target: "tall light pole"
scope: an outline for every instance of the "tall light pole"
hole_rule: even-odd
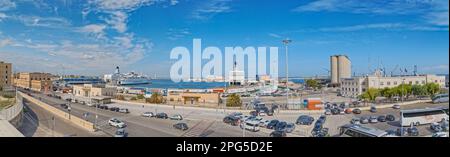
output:
[[[288,39],[286,39],[282,41],[284,43],[285,47],[286,67],[286,105],[290,104],[289,103],[289,89],[288,85],[289,79],[288,80],[289,75],[288,70],[288,44],[292,42],[292,40]]]

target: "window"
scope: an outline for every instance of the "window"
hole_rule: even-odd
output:
[[[388,80],[387,85],[391,85],[391,81],[390,83]]]
[[[384,82],[380,82],[380,85],[383,86],[384,84]]]
[[[439,81],[435,80],[435,84],[436,83]]]
[[[419,84],[419,81],[416,81],[415,84]]]
[[[361,90],[364,92],[366,92],[366,89],[364,88]]]
[[[412,83],[412,81],[409,81],[410,86]]]

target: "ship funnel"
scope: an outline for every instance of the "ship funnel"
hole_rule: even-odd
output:
[[[120,69],[118,65],[116,68],[116,69],[115,73],[118,74],[120,73]]]

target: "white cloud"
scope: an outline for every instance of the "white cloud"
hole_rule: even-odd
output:
[[[32,16],[28,16],[20,15],[22,16],[18,16],[12,17],[22,22],[25,26],[41,27],[58,28],[62,28],[67,27],[71,25],[71,22],[64,18],[58,17],[46,17]]]
[[[16,4],[10,0],[0,0],[0,11],[6,11],[11,9],[16,8]]]
[[[2,39],[4,40],[0,40],[0,48],[3,47],[10,45],[13,43],[10,39]]]
[[[278,34],[272,33],[267,34],[271,37],[278,38],[282,38],[282,36]]]
[[[116,11],[118,10],[131,11],[135,10],[143,6],[154,4],[157,0],[90,0],[89,3],[96,6],[99,9],[105,11]]]
[[[302,29],[291,32],[352,32],[357,31],[376,30],[397,31],[449,31],[448,27],[433,26],[419,25],[400,23],[376,23],[372,24],[366,24],[347,26],[332,27],[328,27],[309,29]]]
[[[105,31],[106,26],[102,24],[91,24],[84,26],[80,28],[79,29],[80,32],[89,33],[87,34],[92,35],[99,39],[102,38],[104,38],[105,34],[104,29]]]
[[[170,0],[170,5],[175,5],[179,3],[179,1],[177,0]]]
[[[359,14],[367,14],[390,15],[417,15],[423,18],[427,23],[436,25],[441,26],[448,26],[449,16],[448,0],[402,0],[380,1],[372,0],[374,1],[348,0],[318,0],[299,6],[292,11],[301,12],[320,12],[324,11],[331,12],[343,12]]]
[[[122,33],[126,32],[127,28],[127,22],[128,16],[125,12],[119,11],[114,11],[116,12],[112,12],[109,18],[110,19],[105,19],[106,23],[109,24],[109,25],[120,33]]]
[[[198,8],[193,12],[191,17],[195,19],[204,20],[206,20],[211,18],[217,14],[221,13],[225,13],[233,11],[232,10],[230,4],[230,2],[233,0],[212,0],[204,4]]]
[[[5,20],[8,16],[5,14],[0,12],[0,23],[4,18]]]
[[[176,29],[170,28],[172,29],[169,29],[167,33],[165,34],[167,34],[167,38],[170,40],[177,40],[185,37],[191,34],[191,33],[188,28],[180,29]]]

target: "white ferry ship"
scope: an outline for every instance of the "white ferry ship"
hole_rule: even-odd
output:
[[[121,74],[120,72],[120,68],[116,66],[116,70],[114,74],[109,74],[104,76],[104,78],[105,82],[110,83],[116,85],[132,85],[149,84],[151,83],[151,79],[149,77],[142,75],[137,74],[133,72],[132,72],[125,74]]]

